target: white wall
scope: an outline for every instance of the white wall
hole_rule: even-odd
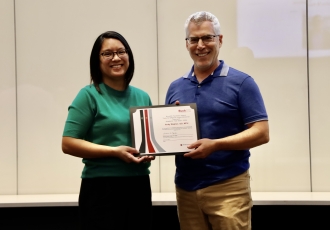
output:
[[[330,2],[325,0],[321,1],[312,0],[308,1],[309,11],[309,18],[308,22],[309,32],[309,47],[310,53],[309,66],[310,76],[309,80],[310,98],[311,137],[311,161],[312,187],[313,191],[330,191],[330,147],[329,143],[330,117],[330,105],[329,101],[330,97]]]
[[[15,194],[17,191],[17,167],[16,136],[16,105],[15,74],[15,41],[14,18],[14,5],[12,0],[4,0],[0,2],[0,26],[1,30],[0,43],[0,144],[1,148],[0,153],[0,194]]]
[[[306,7],[303,3],[293,5],[288,1],[247,1],[243,0],[231,1],[208,1],[206,5],[204,1],[180,0],[180,7],[176,7],[173,1],[158,1],[159,65],[159,80],[161,86],[168,86],[170,82],[182,75],[191,68],[192,62],[185,46],[185,35],[183,27],[186,18],[195,11],[204,10],[209,11],[217,15],[221,25],[223,37],[223,43],[219,57],[232,66],[248,73],[255,79],[259,86],[263,95],[269,115],[271,141],[267,145],[252,149],[251,166],[250,172],[252,177],[251,185],[253,191],[309,191],[310,187],[309,135],[308,124],[307,70],[306,66],[307,58],[307,48],[297,51],[295,44],[297,41],[290,40],[291,37],[300,37],[301,41],[306,40],[306,34],[301,31],[306,27],[304,11]],[[170,164],[172,160],[162,158],[161,165],[161,176],[170,171],[174,176],[174,166]],[[168,191],[172,190],[173,176],[161,178],[161,187]],[[160,102],[164,101],[167,87],[160,87]],[[276,47],[279,52],[272,51],[269,55],[264,48],[264,44],[269,44],[269,48]],[[239,42],[239,36],[244,36],[245,40]],[[277,37],[267,36],[268,34],[274,35]]]
[[[156,3],[151,0],[129,1],[118,1],[100,0],[96,1],[66,0],[16,0],[15,10],[16,18],[17,62],[17,92],[18,148],[18,194],[48,193],[78,193],[80,184],[80,176],[83,165],[80,159],[61,153],[61,138],[67,114],[67,109],[80,89],[90,83],[89,70],[89,57],[95,39],[102,33],[109,30],[114,30],[119,32],[128,40],[133,51],[136,62],[136,71],[132,84],[145,90],[150,94],[153,103],[158,103],[157,82],[157,60]],[[158,158],[151,170],[153,171],[151,179],[154,191],[159,190],[158,167]]]
[[[329,45],[326,41],[320,48],[318,40],[308,40],[312,35],[316,38],[326,37],[330,27],[329,3],[325,0],[308,1],[309,16],[307,21],[306,1],[268,0],[238,0],[234,1],[190,0],[142,0],[138,1],[128,0],[117,1],[107,0],[3,0],[0,4],[0,24],[3,31],[0,40],[0,64],[0,107],[0,143],[2,147],[0,158],[0,194],[78,193],[83,164],[80,159],[61,153],[61,138],[68,107],[80,88],[89,84],[89,57],[93,43],[98,35],[107,30],[114,30],[123,34],[130,44],[136,61],[136,71],[132,84],[148,92],[154,104],[163,104],[169,83],[191,69],[192,61],[185,47],[184,22],[191,13],[201,10],[211,11],[219,18],[224,41],[219,57],[230,65],[251,75],[257,82],[263,95],[269,116],[271,142],[265,145],[252,149],[251,163],[252,191],[330,191],[330,163],[327,136],[330,124],[328,99],[330,95],[329,84]],[[153,192],[174,192],[174,156],[161,156],[152,163],[151,174]],[[311,21],[316,14],[322,15],[322,20]],[[323,33],[316,32],[321,26]]]

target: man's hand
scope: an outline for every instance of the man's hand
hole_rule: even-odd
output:
[[[215,140],[208,139],[204,138],[197,141],[188,146],[188,149],[194,149],[188,153],[184,154],[184,157],[190,157],[193,159],[205,158],[211,154],[212,152],[216,151],[216,144]]]

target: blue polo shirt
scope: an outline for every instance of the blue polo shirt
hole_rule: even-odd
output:
[[[200,138],[218,139],[239,133],[247,128],[247,124],[263,120],[268,120],[268,118],[262,97],[259,89],[253,78],[246,74],[228,66],[221,59],[220,64],[214,72],[200,83],[199,83],[194,75],[194,67],[185,75],[171,83],[166,96],[166,104],[172,104],[178,100],[181,104],[188,103],[197,103],[197,108],[200,133]],[[250,155],[249,148],[245,150],[227,150],[214,152],[204,159],[193,159],[184,157],[181,155],[176,155],[176,169],[175,182],[178,187],[190,191],[197,190],[238,175],[249,169],[249,159]]]

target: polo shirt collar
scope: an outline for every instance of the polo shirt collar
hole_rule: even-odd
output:
[[[220,61],[220,65],[214,70],[215,71],[208,76],[219,77],[226,77],[228,75],[229,67],[223,60],[218,60]],[[187,78],[191,80],[192,80],[193,77],[195,80],[194,70],[194,66],[192,66],[191,70],[183,76],[183,78]]]

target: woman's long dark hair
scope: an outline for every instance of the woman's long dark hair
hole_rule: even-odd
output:
[[[101,91],[99,87],[99,85],[102,81],[102,75],[100,67],[100,52],[104,39],[108,39],[111,38],[119,40],[124,46],[127,53],[129,57],[129,65],[128,69],[125,74],[125,88],[127,88],[133,77],[135,67],[134,62],[133,54],[129,45],[125,38],[120,34],[118,32],[112,31],[108,31],[103,33],[99,36],[98,37],[94,43],[91,54],[90,59],[90,69],[91,83],[95,83],[94,84],[98,92],[101,93]]]

